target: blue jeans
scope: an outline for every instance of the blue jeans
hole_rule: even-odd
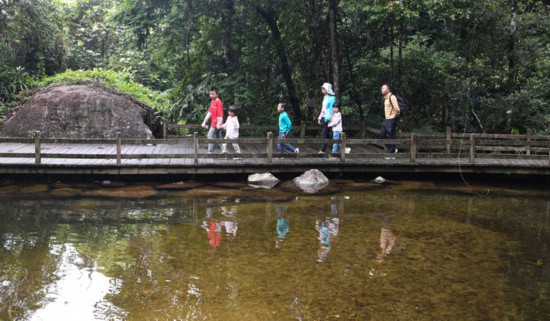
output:
[[[210,139],[217,139],[215,138],[221,139],[222,137],[222,130],[211,126],[207,135],[207,138]],[[214,148],[214,144],[213,143],[209,143],[211,144],[208,144],[208,153],[213,153]],[[223,149],[222,145],[220,143],[220,148],[222,148]]]
[[[340,144],[338,143],[334,143],[332,147],[332,153],[335,154],[340,150]],[[341,137],[341,131],[333,131],[333,139],[335,140],[339,140]]]
[[[395,139],[396,130],[397,124],[397,118],[392,118],[394,119],[385,119],[382,124],[380,131],[380,137],[384,139]],[[395,151],[395,144],[386,144],[386,151],[389,153],[394,153]]]
[[[283,154],[284,153],[284,149],[286,149],[294,153],[295,147],[287,143],[278,143],[277,146],[277,150],[279,154]],[[284,132],[279,132],[278,136],[278,140],[283,141],[285,140],[288,133]]]

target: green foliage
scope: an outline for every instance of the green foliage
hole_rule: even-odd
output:
[[[275,104],[280,101],[290,102],[288,76],[284,76],[281,57],[285,56],[304,120],[312,121],[319,112],[321,101],[320,85],[324,82],[334,83],[329,31],[327,0],[291,0],[279,1],[257,0],[81,0],[72,2],[40,0],[16,1],[0,1],[0,51],[3,62],[12,71],[2,76],[6,84],[21,83],[21,77],[12,72],[19,66],[37,79],[69,69],[88,71],[66,72],[59,77],[81,81],[101,81],[165,112],[171,122],[200,123],[207,110],[209,87],[217,86],[225,106],[236,105],[240,108],[239,117],[243,124],[273,124],[276,117]],[[377,127],[382,118],[380,87],[385,83],[408,100],[410,111],[400,124],[401,129],[442,131],[449,126],[455,131],[499,132],[508,133],[513,128],[540,134],[550,134],[550,46],[550,8],[547,1],[537,0],[512,2],[505,0],[484,1],[466,0],[375,1],[338,1],[337,16],[342,112],[349,126],[362,122]],[[272,12],[280,37],[280,44],[273,40],[273,27],[261,12]],[[42,83],[54,82],[55,77]]]
[[[4,64],[0,64],[0,115],[4,114],[6,108],[14,107],[17,101],[16,94],[27,89],[29,85],[33,80],[27,72],[21,67],[17,67],[13,68]]]
[[[152,90],[134,81],[134,76],[129,72],[119,72],[112,70],[105,70],[94,69],[90,70],[75,70],[77,71],[68,70],[64,72],[50,77],[45,78],[36,85],[39,87],[44,87],[52,85],[81,84],[97,83],[107,87],[130,95],[137,100],[145,104],[154,108],[159,112],[163,112],[169,109],[170,105],[169,93]]]

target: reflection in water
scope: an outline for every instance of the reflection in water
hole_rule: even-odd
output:
[[[385,257],[390,253],[395,244],[396,240],[396,238],[393,232],[387,228],[383,227],[381,228],[380,237],[380,246],[376,256],[376,261],[379,263],[383,262]]]
[[[53,245],[52,254],[60,256],[56,273],[57,281],[47,287],[45,300],[42,307],[32,314],[31,320],[111,320],[122,319],[128,314],[104,299],[106,294],[116,294],[120,284],[115,279],[109,278],[97,271],[97,264],[89,258],[81,254],[70,244]]]
[[[331,198],[330,210],[331,208],[331,216],[326,217],[324,220],[316,219],[316,229],[319,233],[319,248],[317,254],[317,263],[325,262],[331,249],[331,243],[338,234],[339,230],[340,219],[338,216],[338,207],[334,200],[336,199],[333,195]]]
[[[277,248],[281,248],[285,239],[286,236],[289,231],[290,226],[286,215],[288,210],[288,206],[277,206],[276,208],[277,220],[276,228],[277,236],[275,242],[275,247]]]
[[[212,205],[212,200],[209,199],[206,209],[206,216],[201,226],[207,231],[207,235],[209,239],[209,243],[211,247],[211,254],[222,244],[222,228],[225,228],[227,240],[231,242],[236,236],[238,228],[238,224],[235,220],[237,213],[237,207],[233,206],[229,207],[223,206],[220,207],[220,212],[226,219],[219,221],[215,216],[214,209]]]
[[[1,200],[0,209],[0,320],[84,320],[89,319],[124,320],[264,320],[546,320],[550,312],[547,301],[550,290],[549,246],[550,204],[546,199],[515,197],[473,197],[446,193],[396,192],[397,198],[385,191],[353,192],[333,197],[309,196],[287,203],[247,203],[227,197],[209,200],[177,198],[109,202],[96,199],[42,200],[39,206],[32,200]],[[284,244],[282,251],[273,247],[273,237],[279,246]],[[56,315],[62,309],[66,318]],[[345,218],[344,230],[339,228]]]

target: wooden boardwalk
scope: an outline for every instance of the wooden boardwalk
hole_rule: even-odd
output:
[[[217,147],[217,154],[206,154],[206,138],[194,138],[141,141],[121,140],[117,144],[115,140],[88,140],[81,142],[77,140],[66,140],[0,139],[0,174],[16,174],[55,175],[59,174],[82,175],[164,175],[187,174],[223,174],[267,172],[278,173],[282,172],[299,173],[314,168],[329,173],[353,173],[357,172],[384,173],[474,173],[540,175],[550,175],[549,144],[545,141],[528,148],[520,144],[509,153],[486,152],[488,146],[480,144],[480,138],[471,145],[468,140],[452,141],[439,140],[423,144],[415,138],[395,140],[400,150],[392,159],[386,159],[380,144],[387,141],[362,139],[342,141],[344,145],[351,149],[350,153],[334,157],[318,153],[320,139],[296,139],[290,143],[300,148],[300,155],[285,154],[281,158],[276,152],[276,141],[270,141],[266,138],[249,138],[239,139],[242,155],[231,154],[221,155]],[[232,145],[228,144],[229,153],[233,152]],[[266,146],[271,142],[272,152]],[[441,150],[435,150],[437,144]]]

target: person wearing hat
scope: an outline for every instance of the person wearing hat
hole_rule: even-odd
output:
[[[328,123],[331,119],[333,112],[333,104],[335,103],[336,99],[334,92],[330,83],[324,83],[321,88],[321,90],[324,96],[321,111],[317,119],[318,123],[321,127],[321,139],[329,139],[329,132]],[[324,154],[327,147],[327,142],[323,143],[319,152],[320,154]]]

